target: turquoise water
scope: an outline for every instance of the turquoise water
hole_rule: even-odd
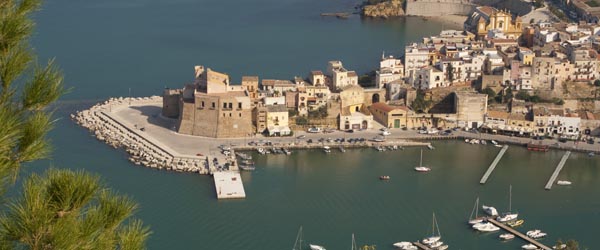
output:
[[[281,78],[304,75],[311,69],[324,69],[328,60],[341,59],[348,68],[364,72],[374,69],[382,50],[399,53],[406,41],[418,40],[421,36],[438,33],[442,25],[418,18],[401,19],[390,21],[362,20],[355,16],[347,20],[319,17],[320,12],[351,11],[356,2],[337,0],[284,0],[226,1],[206,0],[73,1],[56,0],[47,2],[37,16],[38,30],[33,42],[42,59],[55,57],[65,71],[67,84],[75,88],[64,100],[57,115],[61,118],[51,136],[55,149],[53,159],[33,164],[31,171],[40,171],[48,166],[82,168],[101,175],[110,186],[135,198],[141,206],[138,216],[151,226],[154,233],[148,244],[150,249],[289,249],[293,246],[297,230],[302,224],[306,241],[323,245],[331,249],[350,249],[351,234],[355,232],[358,244],[375,244],[380,249],[391,249],[391,243],[403,240],[416,240],[429,234],[432,212],[436,212],[444,240],[454,249],[516,249],[524,243],[518,240],[502,244],[495,234],[473,233],[465,224],[476,196],[502,210],[508,206],[508,185],[513,184],[513,207],[527,221],[522,229],[539,228],[549,233],[547,243],[559,238],[576,238],[589,248],[600,245],[596,236],[600,222],[600,191],[598,161],[581,154],[573,154],[559,178],[574,181],[573,187],[554,187],[552,191],[542,189],[563,152],[531,153],[521,148],[511,147],[486,185],[477,184],[481,176],[498,151],[495,147],[474,146],[459,142],[435,142],[437,150],[425,152],[425,162],[435,170],[427,174],[417,174],[412,169],[418,162],[418,149],[380,153],[371,149],[351,150],[344,154],[336,153],[327,156],[318,151],[299,151],[290,156],[256,156],[258,168],[255,172],[242,174],[248,198],[234,201],[216,201],[211,177],[161,171],[134,166],[127,161],[125,152],[113,149],[96,140],[67,118],[69,114],[110,96],[127,96],[129,87],[136,96],[159,94],[163,86],[178,87],[192,79],[193,64],[202,64],[230,74],[236,83],[243,74],[257,74],[262,77]],[[391,175],[391,182],[378,181],[379,175]]]

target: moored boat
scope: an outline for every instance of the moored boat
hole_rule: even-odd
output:
[[[379,179],[382,180],[390,180],[390,176],[384,175],[385,176],[380,176]]]
[[[518,217],[518,213],[512,213],[512,185],[510,185],[509,192],[509,212],[504,214],[503,215],[498,217],[497,220],[500,222],[506,222],[516,220]]]
[[[398,242],[393,244],[394,247],[399,248],[403,250],[414,250],[418,249],[417,247],[410,242]]]
[[[340,152],[345,153],[346,151],[344,147],[343,146],[339,146],[339,148]]]
[[[528,245],[524,245],[520,248],[528,250],[533,250],[538,249],[537,246],[536,246],[532,244],[526,244]]]
[[[419,166],[415,167],[415,171],[420,172],[428,172],[432,170],[428,167],[423,166],[422,164],[422,160],[423,150],[421,150],[420,158],[420,162]]]
[[[497,211],[494,207],[483,205],[482,207],[483,209],[488,215],[493,216],[498,216],[498,212]]]
[[[325,146],[324,145],[323,150],[325,153],[330,153],[331,151],[329,146]]]
[[[558,182],[557,180],[557,185],[564,185],[562,186],[571,185],[572,183],[572,182],[564,180],[559,180]]]
[[[511,227],[516,227],[521,226],[524,222],[524,220],[515,220],[517,221],[512,221],[507,223],[507,225],[509,225]]]
[[[472,225],[483,222],[483,219],[478,217],[479,198],[479,197],[476,198],[475,204],[468,221],[469,224]]]
[[[514,237],[516,236],[510,233],[505,233],[507,234],[503,234],[499,235],[499,238],[504,240],[508,240],[516,238]]]
[[[323,246],[311,244],[309,244],[310,249],[313,250],[326,250]]]

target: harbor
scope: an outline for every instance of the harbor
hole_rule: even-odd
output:
[[[487,218],[487,222],[488,221],[496,226],[501,228],[501,229],[506,231],[516,236],[529,243],[534,245],[539,248],[544,250],[548,250],[553,249],[533,239],[510,227],[504,224],[497,221],[493,218]]]

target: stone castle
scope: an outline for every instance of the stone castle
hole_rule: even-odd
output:
[[[188,84],[182,89],[171,90],[167,88],[163,95],[163,116],[179,119],[176,129],[178,133],[192,135],[218,138],[237,137],[244,137],[253,133],[251,100],[248,91],[240,85],[230,85],[229,76],[201,66],[195,66],[195,80],[193,84]]]

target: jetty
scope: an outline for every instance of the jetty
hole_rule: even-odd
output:
[[[420,249],[424,250],[428,250],[432,249],[423,244],[417,241],[412,243]]]
[[[504,224],[499,222],[492,218],[488,217],[487,220],[489,222],[512,234],[536,246],[541,249],[546,250],[548,250],[553,249],[531,238],[512,228]]]
[[[480,184],[485,184],[487,181],[489,177],[494,170],[496,166],[507,150],[509,146],[508,145],[504,145],[494,160],[489,167],[480,181]]]
[[[550,190],[552,187],[558,176],[560,172],[564,166],[571,153],[571,151],[567,151],[563,156],[560,161],[555,170],[551,176],[545,187],[546,190]]]
[[[213,177],[215,186],[215,190],[217,194],[217,199],[238,199],[246,197],[240,173],[232,171],[220,171],[218,172],[213,172]]]
[[[334,13],[321,13],[321,16],[333,16],[339,18],[344,19],[348,18],[351,14],[352,13],[342,12],[338,12]]]

